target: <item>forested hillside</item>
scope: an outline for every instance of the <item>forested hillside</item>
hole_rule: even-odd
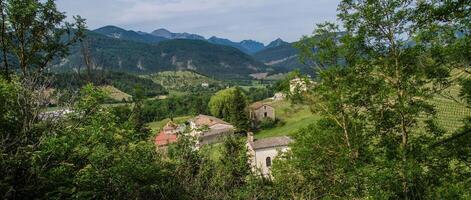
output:
[[[294,43],[282,43],[281,45],[268,48],[254,54],[254,58],[259,61],[265,64],[274,68],[279,72],[288,72],[292,71],[296,69],[300,69],[304,73],[311,74],[311,76],[314,72],[312,65],[306,64],[301,62],[299,56],[299,50],[293,47]]]
[[[53,82],[52,86],[56,89],[62,89],[76,91],[83,87],[88,83],[92,83],[97,86],[105,86],[110,85],[130,95],[134,95],[136,88],[138,87],[143,90],[143,94],[147,97],[154,97],[158,95],[163,95],[169,93],[163,86],[148,79],[142,78],[135,75],[125,73],[121,72],[105,71],[92,71],[89,77],[86,73],[81,74],[81,76],[75,73],[62,73],[53,75]]]
[[[211,44],[207,42],[199,40],[187,40],[179,39],[163,41],[155,45],[113,38],[102,35],[92,32],[87,32],[87,36],[85,40],[85,46],[77,44],[71,47],[71,55],[61,60],[54,63],[53,69],[57,71],[69,71],[73,69],[77,70],[79,66],[84,66],[83,51],[84,48],[89,50],[92,62],[94,68],[117,71],[146,74],[163,71],[181,70],[190,69],[206,75],[221,78],[247,78],[251,73],[263,72],[267,70],[267,66],[260,62],[234,48],[230,47]]]

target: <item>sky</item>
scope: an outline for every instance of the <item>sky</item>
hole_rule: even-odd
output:
[[[87,25],[91,30],[107,25],[114,25],[129,30],[150,32],[159,28],[165,28],[173,32],[187,32],[201,35],[207,38],[214,36],[238,41],[249,39],[257,40],[266,44],[278,38],[291,42],[299,40],[302,36],[311,34],[317,23],[336,20],[336,9],[340,0],[56,0],[59,10],[66,12],[67,16],[80,15],[87,20]]]

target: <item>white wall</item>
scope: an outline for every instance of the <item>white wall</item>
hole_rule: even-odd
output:
[[[256,168],[260,169],[263,175],[268,175],[271,173],[270,168],[272,167],[267,167],[266,164],[266,158],[269,157],[271,158],[272,164],[278,154],[278,152],[286,152],[288,149],[287,145],[282,147],[275,147],[260,149],[255,150],[255,155],[253,159],[252,157],[252,165],[256,165]]]

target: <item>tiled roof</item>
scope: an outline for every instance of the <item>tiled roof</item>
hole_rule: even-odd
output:
[[[293,141],[292,140],[292,139],[286,136],[281,136],[283,137],[275,137],[260,139],[254,141],[252,145],[254,150],[256,149],[260,149],[272,147],[286,146]]]
[[[263,106],[266,106],[273,107],[269,105],[269,104],[261,102],[256,102],[252,104],[248,107],[251,109],[255,109],[254,110],[258,109]]]
[[[209,130],[202,133],[202,137],[206,137],[210,136],[215,135],[232,132],[234,131],[234,127],[232,125],[226,124],[215,124],[217,125],[211,126]]]
[[[204,115],[199,115],[191,120],[198,126],[203,126],[205,125],[209,127],[218,124],[223,124],[230,125],[230,124],[222,120],[215,117]]]
[[[171,143],[173,143],[177,141],[177,135],[175,134],[167,134],[163,131],[162,131],[156,136],[155,140],[155,144],[158,146],[165,146]]]

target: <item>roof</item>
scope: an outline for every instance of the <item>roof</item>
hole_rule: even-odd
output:
[[[175,134],[167,134],[163,131],[161,131],[155,138],[155,144],[158,146],[165,146],[171,143],[173,143],[177,141],[177,135]]]
[[[217,125],[211,126],[209,130],[202,133],[202,137],[206,137],[214,135],[222,134],[226,133],[230,133],[234,131],[234,127],[232,125],[226,124],[215,124]]]
[[[257,110],[258,109],[262,107],[263,106],[267,106],[272,107],[272,106],[266,103],[260,102],[256,102],[252,104],[248,107],[251,109]]]
[[[198,126],[202,126],[206,125],[206,126],[210,127],[217,124],[223,124],[230,125],[230,124],[222,120],[215,117],[204,115],[198,115],[198,116],[192,119],[191,121],[192,121]]]
[[[283,137],[275,137],[260,139],[254,141],[252,145],[254,150],[259,149],[267,148],[272,147],[289,146],[287,145],[293,141],[291,138],[290,138],[286,136],[281,136]]]

